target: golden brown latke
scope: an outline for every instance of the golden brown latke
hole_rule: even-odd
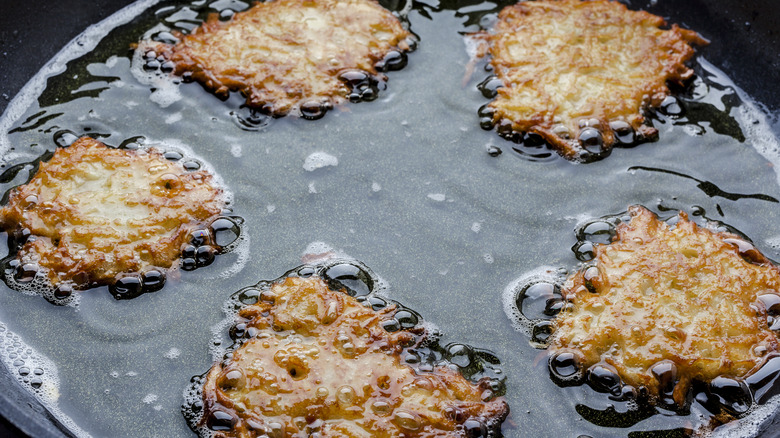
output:
[[[168,268],[179,258],[181,247],[195,227],[205,225],[218,216],[225,205],[222,190],[214,185],[211,175],[205,171],[187,172],[181,164],[169,161],[154,149],[131,150],[110,148],[90,137],[82,137],[67,148],[58,148],[50,160],[42,163],[30,182],[13,190],[8,204],[0,210],[0,225],[8,232],[27,229],[31,236],[16,255],[23,264],[33,264],[47,271],[48,279],[55,285],[72,281],[77,289],[98,284],[112,284],[119,274],[131,272],[142,273],[153,267]]]
[[[225,23],[215,13],[190,35],[180,36],[180,42],[174,45],[147,43],[141,45],[140,50],[153,50],[175,63],[175,74],[188,74],[218,96],[225,99],[230,91],[239,91],[246,96],[248,105],[276,115],[283,115],[307,105],[336,104],[343,103],[351,88],[338,76],[345,71],[358,69],[376,76],[375,64],[391,51],[408,51],[409,46],[406,40],[410,35],[392,13],[382,7],[374,0],[275,0],[256,4],[246,11],[237,13]]]
[[[674,25],[668,30],[659,29],[666,24],[662,18],[643,11],[631,11],[617,1],[542,0],[521,2],[503,9],[492,32],[485,35],[495,73],[503,84],[495,100],[489,104],[496,124],[511,122],[513,131],[539,134],[562,155],[568,159],[578,159],[584,151],[578,136],[590,126],[600,132],[603,150],[609,150],[616,142],[615,132],[632,128],[642,137],[653,137],[658,134],[654,128],[644,125],[643,109],[649,106],[658,106],[670,92],[666,82],[680,85],[693,76],[693,71],[683,64],[695,54],[690,44],[707,44],[697,33]],[[597,143],[592,129],[582,133]]]
[[[258,330],[258,334],[236,349],[232,357],[209,371],[203,389],[204,412],[203,423],[208,424],[210,418],[218,418],[221,426],[232,423],[232,429],[216,431],[216,437],[257,437],[276,430],[279,437],[308,436],[369,437],[416,437],[465,436],[463,423],[472,418],[497,430],[508,413],[508,407],[503,398],[492,398],[486,391],[487,380],[476,386],[448,367],[437,367],[431,372],[418,372],[400,362],[400,354],[416,340],[408,330],[390,333],[383,329],[381,322],[392,317],[394,310],[392,306],[376,312],[363,306],[347,294],[329,289],[324,281],[316,277],[304,278],[290,277],[273,285],[257,304],[241,309],[239,316],[248,320],[247,330]]]
[[[661,384],[654,375],[654,366],[661,364],[655,372],[676,368],[676,376],[672,381],[674,402],[682,406],[693,380],[708,382],[720,375],[742,377],[759,367],[766,353],[779,350],[778,338],[768,325],[767,310],[762,302],[780,295],[780,270],[748,243],[736,235],[700,228],[682,212],[675,227],[671,228],[642,206],[630,207],[631,222],[618,225],[616,240],[608,245],[595,245],[595,265],[575,274],[566,281],[563,290],[564,298],[573,302],[573,309],[558,314],[551,352],[570,351],[577,356],[584,368],[605,363],[615,368],[624,382],[637,387],[645,387],[655,396],[672,389]]]

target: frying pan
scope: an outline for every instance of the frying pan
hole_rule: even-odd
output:
[[[510,396],[514,428],[505,431],[508,436],[543,436],[560,433],[539,411],[575,416],[573,408],[554,410],[564,390],[548,384],[541,391],[550,401],[534,401],[534,380],[544,380],[544,370],[526,371],[538,351],[529,348],[524,334],[514,331],[501,310],[500,293],[511,280],[543,263],[572,269],[577,264],[569,252],[577,219],[565,218],[566,213],[591,217],[618,212],[630,203],[661,204],[674,208],[701,206],[712,216],[745,231],[771,258],[779,256],[767,242],[777,235],[778,205],[749,199],[728,200],[701,191],[693,184],[662,172],[625,171],[632,165],[667,169],[719,184],[725,191],[780,196],[774,172],[767,169],[769,163],[751,149],[750,141],[719,134],[704,114],[706,134],[691,137],[669,120],[661,118],[662,138],[657,145],[643,145],[631,150],[618,150],[601,163],[573,166],[559,159],[542,163],[530,162],[516,156],[507,142],[477,128],[476,108],[483,103],[474,86],[478,78],[461,87],[466,58],[457,31],[477,30],[478,12],[448,13],[464,5],[479,11],[479,1],[416,2],[415,11],[426,11],[433,19],[412,11],[412,30],[421,36],[421,43],[406,69],[391,74],[385,101],[349,106],[349,112],[329,114],[319,122],[277,121],[265,130],[241,137],[244,155],[282,164],[277,171],[256,162],[258,173],[268,173],[271,180],[297,170],[296,182],[312,183],[318,193],[287,199],[288,193],[256,175],[242,176],[228,171],[236,157],[207,156],[236,193],[236,213],[247,218],[252,247],[269,251],[268,257],[256,257],[232,281],[212,278],[206,271],[180,289],[173,287],[129,303],[113,301],[104,290],[94,290],[85,306],[119,314],[141,312],[149,306],[189,305],[177,292],[188,291],[213,311],[203,311],[212,325],[221,318],[219,306],[231,292],[262,279],[272,279],[301,263],[296,256],[307,243],[323,238],[365,262],[390,283],[392,296],[440,326],[448,342],[460,341],[493,350],[504,363]],[[770,117],[766,122],[777,135],[780,131],[777,115],[780,110],[780,6],[771,0],[733,2],[726,0],[688,1],[659,0],[648,2],[630,1],[631,8],[644,8],[699,32],[713,43],[699,50],[700,58],[726,75]],[[5,1],[0,14],[0,112],[29,79],[72,38],[129,3],[121,0]],[[10,371],[0,366],[0,436],[62,437],[71,433],[16,382]],[[184,373],[184,380],[208,369],[209,326],[189,322],[185,326],[201,341],[193,354],[182,354],[200,363],[168,368],[168,376]],[[3,294],[11,296],[0,305],[0,320],[15,310],[10,305],[29,306],[32,315],[54,315],[64,321],[80,317],[66,309],[53,308],[38,297],[19,297],[3,286]],[[340,157],[340,165],[309,175],[273,151],[285,150],[294,164],[320,148]],[[324,229],[308,230],[293,225],[299,218],[282,207],[295,206],[326,215]],[[454,82],[441,92],[430,92],[436,102],[416,101],[401,89],[411,84],[420,87]],[[134,415],[151,415],[140,408],[130,412],[116,412],[116,429],[101,429],[95,435],[125,435]],[[278,219],[241,205],[245,192],[261,191],[264,211],[275,205],[280,212]],[[426,162],[442,167],[429,178],[411,177],[420,192],[397,186],[396,179],[428,172]],[[366,134],[347,134],[344,141],[322,139],[320,133],[353,127],[356,119]],[[99,389],[79,381],[80,394],[100,404]],[[399,115],[385,109],[405,100],[421,107]],[[342,206],[359,208],[360,212],[383,227],[366,226]],[[141,129],[117,128],[121,132],[106,142],[144,133]],[[210,299],[191,285],[203,284],[222,293]],[[499,158],[488,157],[483,148],[490,143],[505,151]],[[356,185],[371,187],[373,181],[383,187],[379,192],[355,193]],[[731,159],[697,159],[703,154],[734,154],[739,163]],[[186,88],[196,99],[214,99],[192,84]],[[762,436],[780,436],[771,421],[758,433]],[[427,120],[423,114],[433,108],[447,114]],[[433,56],[432,47],[447,47],[449,56]],[[597,429],[590,433],[621,436],[621,431]],[[184,386],[179,384],[171,397],[174,408]],[[228,111],[216,104],[215,115],[229,119]],[[238,127],[230,123],[223,132],[237,137]],[[302,221],[310,225],[321,218],[305,214]],[[353,150],[339,147],[341,143],[363,144]],[[25,335],[47,345],[30,330]],[[45,324],[30,321],[31,327],[45,329]],[[630,187],[616,189],[615,178]],[[138,435],[152,435],[143,424]],[[376,169],[398,167],[384,175]],[[98,355],[84,353],[86,358],[100,361]],[[332,194],[343,184],[344,196]],[[354,162],[374,163],[363,169]],[[561,428],[574,437],[577,429]],[[393,240],[415,235],[401,244]],[[407,201],[413,192],[422,199]],[[196,138],[185,139],[196,149]],[[285,134],[284,143],[272,136]],[[175,429],[187,436],[186,427]],[[311,200],[318,194],[326,201]],[[97,415],[107,415],[96,406]],[[462,99],[447,96],[465,94]]]

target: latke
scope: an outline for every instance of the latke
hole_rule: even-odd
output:
[[[670,92],[667,82],[682,86],[695,73],[683,64],[695,54],[691,44],[707,44],[696,32],[673,25],[667,30],[660,29],[667,24],[662,18],[643,11],[631,11],[618,1],[541,0],[521,2],[503,9],[492,31],[483,35],[487,42],[495,74],[504,86],[498,89],[496,99],[487,105],[495,123],[516,132],[538,134],[564,157],[571,160],[582,160],[605,155],[620,139],[633,138],[634,130],[639,137],[650,138],[657,136],[657,130],[644,124],[643,111],[648,107],[658,107]]]
[[[343,103],[358,85],[367,86],[371,75],[378,75],[377,63],[385,63],[384,70],[403,67],[400,60],[410,48],[407,38],[411,35],[394,15],[373,0],[274,0],[256,4],[248,10],[237,13],[228,21],[221,21],[215,13],[189,35],[180,35],[180,40],[176,45],[148,42],[140,44],[139,51],[152,51],[175,64],[174,73],[197,81],[221,98],[227,98],[230,91],[239,91],[244,95],[248,106],[278,116],[293,112],[311,118],[320,117],[331,105]],[[357,99],[371,100],[376,97],[375,90],[357,90]],[[396,56],[386,63],[383,58],[392,53]]]
[[[304,436],[380,437],[494,436],[509,411],[503,397],[494,397],[485,378],[476,386],[450,367],[437,365],[430,371],[416,371],[400,361],[402,353],[417,344],[416,335],[406,330],[387,332],[381,323],[393,317],[394,305],[375,312],[343,292],[331,290],[322,279],[314,276],[307,278],[289,277],[275,283],[260,295],[259,303],[240,309],[239,317],[246,322],[242,330],[256,332],[220,364],[216,364],[207,374],[203,388],[203,432],[213,431],[215,437]]]
[[[574,305],[558,314],[550,350],[553,355],[563,352],[573,353],[583,370],[598,364],[615,369],[625,384],[648,389],[651,395],[683,406],[693,381],[709,382],[719,376],[743,377],[759,367],[769,352],[779,351],[778,338],[770,328],[771,317],[765,304],[780,300],[780,270],[742,238],[730,233],[712,231],[698,226],[682,211],[675,226],[669,226],[643,207],[635,206],[629,209],[631,222],[618,224],[616,237],[611,244],[595,245],[595,264],[571,276],[564,284],[562,297]]]
[[[49,161],[41,162],[38,170],[29,182],[12,190],[8,204],[0,210],[0,224],[5,231],[29,236],[16,255],[21,267],[29,266],[44,271],[53,286],[67,284],[77,289],[113,283],[121,276],[129,273],[143,274],[156,268],[169,268],[178,260],[183,245],[197,227],[206,226],[220,215],[225,205],[222,189],[215,185],[212,175],[203,170],[188,172],[181,164],[167,160],[160,152],[152,148],[133,150],[111,148],[89,137],[82,137],[69,147],[57,149]]]

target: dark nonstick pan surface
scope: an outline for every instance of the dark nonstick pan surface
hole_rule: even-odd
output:
[[[502,309],[502,291],[518,277],[541,266],[575,269],[578,264],[571,251],[574,226],[586,219],[623,211],[628,204],[703,212],[744,232],[771,258],[780,258],[780,205],[765,198],[780,199],[776,155],[767,157],[756,151],[771,144],[743,113],[752,100],[761,109],[758,126],[778,136],[780,103],[780,7],[772,1],[679,1],[629,2],[633,9],[643,8],[695,30],[712,41],[692,63],[709,91],[682,101],[688,112],[679,120],[660,115],[653,121],[661,133],[660,142],[616,150],[602,162],[576,166],[557,158],[533,163],[511,150],[513,145],[478,127],[477,109],[487,101],[475,87],[487,74],[481,69],[464,81],[468,60],[461,33],[478,30],[479,19],[498,7],[492,2],[415,2],[409,16],[412,31],[421,37],[418,50],[410,55],[408,68],[389,74],[388,88],[376,102],[351,105],[316,122],[282,118],[255,132],[241,131],[231,115],[241,99],[220,102],[193,83],[180,87],[182,99],[165,108],[149,100],[149,88],[129,73],[129,46],[156,22],[149,12],[109,33],[95,50],[53,73],[11,126],[31,127],[27,119],[41,111],[56,116],[37,127],[8,134],[17,156],[9,164],[29,161],[54,148],[54,134],[59,131],[107,135],[101,139],[112,146],[134,136],[186,146],[211,165],[235,194],[234,213],[245,218],[249,257],[238,273],[220,275],[238,260],[237,254],[223,256],[211,267],[184,273],[160,292],[118,302],[103,288],[83,292],[79,309],[53,306],[41,298],[0,287],[0,321],[57,366],[60,381],[59,407],[92,436],[191,436],[178,408],[188,380],[210,367],[211,328],[224,318],[221,307],[230,294],[261,279],[272,279],[299,265],[308,245],[320,241],[365,263],[389,285],[388,296],[415,310],[444,333],[442,343],[461,342],[493,351],[502,361],[511,413],[505,436],[627,436],[630,432],[685,428],[681,417],[657,415],[630,428],[603,428],[581,418],[574,405],[591,395],[588,388],[561,389],[548,380],[545,363],[524,334],[515,330]],[[57,2],[3,2],[0,22],[0,110],[73,37],[125,5],[119,1],[88,2],[68,0]],[[0,436],[61,436],[69,434],[16,382],[12,371],[0,366]],[[303,161],[317,151],[338,158],[338,165],[306,172]],[[682,176],[650,170],[628,170],[634,166],[677,172],[715,185],[721,192]],[[96,90],[93,97],[73,98],[72,91]],[[504,153],[492,158],[486,151],[488,145],[498,146]],[[723,194],[764,194],[764,200]],[[778,434],[767,424],[761,436]]]

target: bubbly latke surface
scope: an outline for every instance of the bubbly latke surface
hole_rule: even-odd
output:
[[[617,1],[542,0],[520,2],[501,11],[493,30],[486,35],[495,75],[504,83],[495,100],[489,104],[495,123],[509,123],[514,131],[539,134],[565,158],[579,160],[583,153],[583,142],[592,143],[595,149],[609,150],[617,141],[614,130],[623,131],[633,128],[640,137],[652,138],[657,135],[657,130],[644,124],[643,109],[658,106],[670,92],[667,83],[681,85],[694,74],[684,63],[695,54],[690,43],[703,44],[707,43],[696,33],[673,25],[666,31],[664,19],[644,11],[631,11]],[[587,140],[580,141],[580,134],[590,126],[600,134],[600,140],[593,131],[584,132]]]
[[[711,231],[698,226],[681,213],[677,224],[672,228],[643,207],[630,208],[631,220],[618,226],[616,239],[609,245],[596,245],[595,267],[586,268],[567,279],[563,291],[564,298],[572,302],[573,308],[559,314],[550,350],[554,353],[564,351],[574,352],[585,368],[602,363],[614,367],[623,381],[636,387],[645,387],[655,396],[672,396],[677,405],[682,405],[693,380],[708,382],[718,376],[743,377],[759,366],[768,352],[779,350],[778,338],[770,328],[765,302],[774,302],[780,293],[780,270],[743,239],[730,233]],[[660,371],[667,376],[659,382]]]
[[[329,289],[324,281],[317,277],[303,278],[290,277],[272,285],[262,296],[258,303],[240,310],[239,317],[248,321],[245,329],[258,332],[233,352],[231,358],[209,370],[203,389],[205,431],[211,426],[217,437],[255,437],[278,433],[273,436],[408,437],[464,436],[470,426],[490,436],[497,432],[508,411],[504,398],[492,396],[485,386],[473,384],[449,367],[437,366],[430,372],[419,372],[400,362],[401,353],[416,343],[417,336],[408,331],[387,332],[380,323],[393,316],[393,305],[377,312],[365,307],[347,294]]]
[[[239,91],[246,96],[248,105],[275,115],[299,112],[302,106],[324,106],[343,103],[351,88],[338,76],[346,71],[356,69],[372,75],[378,74],[375,64],[391,51],[405,51],[409,49],[406,39],[410,34],[396,17],[373,0],[274,0],[256,4],[246,11],[237,13],[228,21],[221,21],[215,14],[189,35],[183,36],[177,45],[141,44],[141,50],[154,49],[176,64],[175,73],[190,76],[221,97],[226,97],[230,91]]]
[[[196,227],[206,225],[220,214],[225,206],[222,189],[214,184],[212,175],[202,170],[188,173],[181,164],[166,160],[161,153],[153,148],[133,150],[111,148],[89,137],[82,137],[70,146],[58,149],[50,160],[42,163],[30,182],[13,190],[9,202],[0,212],[3,228],[9,232],[24,230],[31,235],[16,255],[22,264],[31,264],[44,269],[52,285],[71,283],[75,289],[113,283],[122,273],[142,273],[153,268],[170,268],[179,257],[182,245]]]

